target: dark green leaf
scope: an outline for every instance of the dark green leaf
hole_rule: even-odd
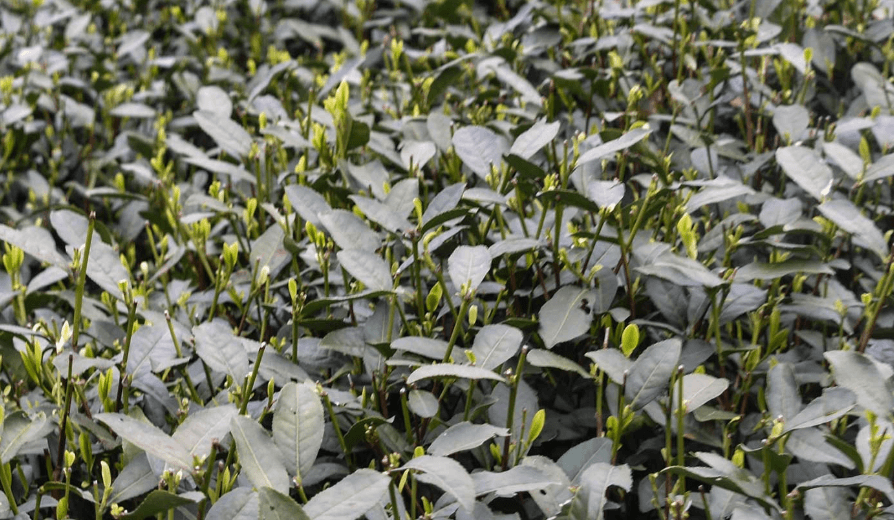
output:
[[[133,512],[120,517],[125,520],[141,520],[145,518],[154,516],[158,514],[166,512],[177,507],[195,502],[195,501],[164,490],[155,490],[148,495]]]

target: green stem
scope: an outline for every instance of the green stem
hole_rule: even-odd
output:
[[[447,363],[450,359],[453,350],[463,326],[463,322],[468,311],[471,301],[471,294],[463,297],[462,303],[457,318],[454,323],[454,327],[444,356],[442,362]]]
[[[87,269],[95,224],[95,212],[91,212],[89,216],[87,233],[85,245],[82,254],[82,263],[79,269],[77,285],[75,291],[75,299],[74,314],[72,326],[72,335],[71,342],[73,351],[77,353],[78,347],[78,343],[81,325],[81,313],[84,291],[86,283]]]

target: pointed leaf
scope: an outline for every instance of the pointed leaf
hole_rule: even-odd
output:
[[[222,406],[210,407],[188,415],[172,435],[172,439],[178,442],[190,452],[195,457],[203,458],[211,454],[214,443],[224,440],[225,436],[230,432],[231,419],[238,413],[234,404],[228,404]]]
[[[423,366],[411,373],[407,380],[407,384],[411,385],[421,380],[430,378],[447,377],[469,379],[487,379],[504,382],[504,378],[490,370],[478,367],[446,363],[440,363],[436,364]]]
[[[629,492],[632,487],[632,476],[630,468],[626,464],[619,466],[613,466],[607,463],[594,463],[584,471],[580,479],[581,489],[585,495],[587,506],[587,518],[598,520],[603,519],[603,511],[607,501],[606,492],[610,486],[620,487]]]
[[[581,154],[576,164],[578,167],[589,162],[601,159],[605,157],[626,149],[641,141],[650,135],[652,131],[645,127],[640,127],[630,131],[616,139],[599,145]]]
[[[451,426],[437,437],[428,448],[428,453],[435,456],[447,456],[458,452],[472,449],[497,436],[509,436],[508,429],[485,424],[475,424],[465,421]]]
[[[157,488],[159,479],[152,470],[147,457],[146,453],[141,453],[131,459],[114,480],[112,486],[112,493],[107,503],[118,503],[138,496]]]
[[[579,484],[583,472],[592,465],[596,463],[609,463],[611,459],[613,442],[609,439],[605,437],[597,437],[582,442],[569,449],[559,459],[557,463],[563,470],[574,485]]]
[[[808,128],[810,120],[810,115],[808,110],[802,105],[780,105],[774,110],[772,120],[773,124],[777,131],[784,139],[788,139],[794,141],[800,139],[801,134]]]
[[[582,377],[587,378],[592,377],[582,367],[575,362],[551,351],[543,349],[532,349],[527,353],[526,362],[533,366],[544,368],[553,368],[576,373]]]
[[[487,275],[491,267],[492,258],[486,246],[460,246],[455,249],[448,259],[448,272],[452,282],[458,290],[466,284],[470,291],[475,291]]]
[[[19,230],[0,224],[0,241],[6,242],[17,247],[42,262],[48,263],[67,271],[69,261],[56,249],[55,240],[47,229],[38,227],[30,227]]]
[[[256,421],[242,415],[231,418],[231,431],[236,445],[239,462],[245,475],[256,488],[270,487],[282,493],[288,493],[289,485],[289,477],[282,462],[280,453],[264,429]]]
[[[221,495],[208,512],[206,518],[208,520],[257,520],[259,516],[259,493],[246,487],[238,487],[233,489],[229,492]]]
[[[684,376],[683,381],[683,398],[685,409],[687,413],[695,410],[723,393],[729,387],[729,381],[723,378],[717,378],[704,374],[692,373]],[[678,401],[676,385],[673,389],[671,401],[673,407],[676,408]]]
[[[439,404],[437,398],[429,392],[421,390],[413,390],[409,392],[408,400],[408,404],[410,411],[419,416],[425,418],[431,418],[437,416],[439,409]]]
[[[856,396],[859,405],[882,417],[888,417],[894,407],[894,394],[872,359],[858,352],[837,350],[827,352],[823,355],[832,367],[833,376],[837,384],[851,390]]]
[[[146,452],[163,460],[172,466],[183,470],[187,473],[192,473],[192,454],[178,442],[170,437],[157,427],[149,423],[141,421],[119,413],[99,413],[92,417],[104,423],[120,437]]]
[[[396,350],[405,352],[409,352],[432,359],[441,360],[446,352],[448,343],[444,340],[414,336],[406,336],[392,341],[391,348]]]
[[[506,325],[496,324],[498,325],[487,325],[481,328],[477,334],[473,343],[472,351],[475,356],[475,365],[489,370],[500,367],[503,363],[517,354],[521,346],[523,339],[522,331]]]
[[[0,431],[0,463],[5,464],[12,460],[23,446],[30,442],[41,439],[50,433],[52,426],[42,412],[35,416],[29,418],[24,412],[18,411],[7,416]]]
[[[857,404],[856,394],[847,388],[841,387],[831,387],[825,389],[820,397],[813,399],[796,415],[785,423],[785,432],[825,424],[846,414]]]
[[[505,142],[490,129],[479,126],[468,126],[459,129],[453,134],[452,142],[456,153],[467,167],[483,179],[491,174],[491,165],[499,169],[502,161],[502,156],[505,150]]]
[[[338,261],[345,270],[355,278],[364,284],[368,289],[376,291],[392,291],[393,281],[389,265],[378,255],[370,252],[354,249],[338,251],[337,255]]]
[[[425,473],[417,476],[417,479],[440,488],[455,498],[460,505],[468,511],[474,510],[475,494],[475,484],[463,466],[454,460],[446,457],[425,455],[409,460],[401,469],[414,469]]]
[[[299,384],[291,382],[283,387],[276,405],[272,427],[274,443],[283,455],[286,469],[290,475],[297,475],[300,483],[302,477],[308,473],[313,465],[323,441],[324,429],[324,413],[320,398],[308,383]]]
[[[564,286],[555,293],[551,297],[541,308],[538,316],[540,324],[540,335],[546,347],[550,349],[559,343],[571,340],[585,333],[589,330],[592,317],[585,309],[590,301],[595,301],[592,291],[573,286]]]
[[[230,376],[239,382],[247,375],[249,364],[248,354],[240,339],[233,335],[233,329],[219,318],[214,321],[202,323],[194,328],[193,332],[196,342],[196,352],[205,364],[212,369]]]
[[[888,245],[884,237],[873,221],[863,215],[853,203],[846,199],[835,199],[819,205],[818,209],[823,215],[844,230],[854,235],[863,242],[866,246],[883,260],[887,258]]]
[[[830,193],[833,180],[831,168],[817,156],[816,152],[809,148],[798,146],[790,146],[777,149],[775,154],[777,162],[783,170],[785,174],[814,198],[821,201]]]
[[[524,159],[528,160],[545,146],[554,140],[560,129],[561,125],[558,121],[551,123],[547,123],[541,119],[516,138],[508,153],[516,155]]]
[[[198,109],[193,115],[200,128],[206,133],[227,153],[235,157],[244,157],[248,155],[251,149],[252,139],[250,135],[243,127],[232,120],[217,113]]]
[[[475,492],[477,496],[493,492],[500,496],[513,496],[519,493],[532,491],[556,484],[561,484],[562,481],[546,474],[533,466],[520,465],[503,472],[480,471],[471,475],[475,485]]]
[[[183,505],[194,503],[195,501],[164,490],[155,490],[148,495],[133,512],[119,517],[123,520],[140,520],[160,514]]]
[[[642,408],[667,390],[670,377],[677,368],[682,350],[682,343],[678,338],[674,338],[656,343],[645,350],[634,363],[630,370],[625,389],[625,394],[632,407],[637,410]]]
[[[319,219],[340,249],[356,249],[373,252],[382,245],[378,234],[371,230],[367,224],[351,212],[339,208],[320,215]]]
[[[261,520],[309,520],[309,517],[297,503],[287,495],[268,487],[263,487],[258,491],[259,501],[259,514],[258,518]]]
[[[801,399],[796,382],[794,372],[790,364],[782,362],[771,368],[767,376],[767,405],[771,418],[781,417],[787,421],[796,416],[801,410]]]
[[[391,479],[387,476],[370,469],[359,469],[336,484],[315,495],[303,508],[308,517],[313,520],[354,520],[363,515],[379,502],[387,492]]]

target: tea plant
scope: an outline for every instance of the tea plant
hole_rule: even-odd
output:
[[[894,5],[889,0],[615,1],[515,0],[207,2],[12,0],[0,6],[0,123],[2,127],[0,321],[0,518],[379,519],[600,518],[894,518],[894,337],[892,236]]]

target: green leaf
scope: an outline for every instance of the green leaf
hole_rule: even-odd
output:
[[[601,209],[605,209],[611,212],[621,202],[625,194],[626,189],[624,184],[619,182],[611,181],[594,180],[587,184],[587,197],[597,205]]]
[[[787,421],[797,415],[801,410],[801,400],[792,366],[788,363],[780,362],[769,370],[767,376],[767,407],[772,419],[780,417]]]
[[[472,345],[472,351],[475,357],[475,366],[490,370],[500,367],[505,362],[517,354],[521,346],[523,339],[521,331],[516,328],[500,324],[486,325],[479,330]]]
[[[36,227],[30,227],[19,230],[0,224],[0,240],[21,249],[28,254],[42,262],[47,263],[68,271],[70,262],[56,250],[55,240],[47,229]]]
[[[404,168],[409,169],[411,163],[420,169],[435,157],[437,150],[436,145],[430,141],[405,140],[401,143],[400,154]]]
[[[587,378],[592,377],[580,365],[569,359],[548,350],[542,349],[531,349],[526,356],[526,362],[531,365],[543,368],[553,368],[576,373],[582,377]]]
[[[555,139],[561,127],[560,122],[547,123],[543,120],[539,120],[527,130],[518,136],[508,152],[524,159],[528,160],[544,147]]]
[[[448,344],[445,340],[415,336],[406,336],[394,340],[391,344],[392,349],[405,352],[410,352],[428,358],[438,360],[442,360],[447,349]]]
[[[461,365],[446,363],[438,363],[436,364],[423,366],[413,371],[407,379],[407,384],[411,385],[421,380],[431,378],[449,377],[467,379],[488,379],[502,382],[506,382],[504,378],[490,370],[474,366]]]
[[[192,472],[193,460],[189,451],[178,442],[170,437],[157,427],[150,423],[141,421],[119,413],[102,413],[94,414],[94,418],[104,423],[120,437],[146,452],[163,460],[175,468],[182,470],[188,474]]]
[[[238,414],[235,404],[227,404],[220,406],[209,407],[190,414],[177,428],[172,435],[172,439],[184,447],[195,457],[203,458],[212,454],[214,443],[223,441],[230,430],[231,419]]]
[[[678,366],[683,342],[675,338],[656,343],[646,349],[634,363],[629,372],[625,389],[625,396],[634,410],[641,409],[667,390],[669,379]]]
[[[368,219],[394,234],[400,234],[408,230],[414,227],[407,219],[397,212],[390,206],[370,198],[353,195],[350,198]]]
[[[350,133],[347,140],[346,145],[347,150],[352,150],[359,147],[364,146],[370,141],[370,128],[366,123],[352,118],[351,120]]]
[[[890,384],[871,358],[858,352],[837,350],[826,352],[823,357],[831,364],[834,379],[837,384],[851,390],[856,396],[857,404],[881,417],[889,417],[894,406],[894,395]]]
[[[834,275],[834,270],[826,263],[809,260],[789,259],[782,262],[776,263],[753,262],[745,265],[736,271],[735,280],[739,282],[748,282],[756,279],[767,280],[773,280],[798,273],[813,274],[821,274]]]
[[[410,460],[400,469],[413,469],[424,473],[416,476],[418,480],[435,486],[443,490],[456,499],[462,507],[469,511],[474,510],[475,494],[475,485],[468,473],[458,461],[445,457],[424,455]]]
[[[455,151],[462,161],[470,170],[483,179],[491,175],[491,166],[500,168],[502,161],[502,156],[505,151],[506,145],[505,141],[488,128],[477,126],[466,126],[456,131],[453,136],[452,141]]]
[[[229,119],[232,113],[233,107],[233,103],[229,96],[223,89],[216,85],[200,87],[196,93],[196,106],[201,111],[210,112],[214,113],[223,118]]]
[[[152,470],[147,457],[146,453],[141,453],[131,459],[114,480],[112,486],[112,493],[109,499],[108,503],[119,503],[138,496],[157,488],[159,479]]]
[[[584,471],[592,465],[596,463],[609,463],[612,457],[613,445],[612,440],[606,437],[597,437],[582,442],[569,449],[558,459],[557,463],[563,470],[572,484],[579,484]]]
[[[274,443],[284,457],[285,467],[290,476],[298,476],[299,482],[311,469],[323,442],[324,426],[324,411],[319,397],[310,384],[290,382],[282,388],[273,417],[272,430]]]
[[[491,267],[492,258],[486,246],[458,246],[448,259],[448,274],[455,287],[459,290],[463,287],[468,287],[468,291],[475,291],[487,275]]]
[[[848,518],[851,514],[851,507],[849,503],[847,490],[840,487],[819,487],[817,488],[807,489],[804,494],[804,510],[812,520],[838,520],[844,518]]]
[[[544,514],[548,517],[556,517],[561,511],[562,505],[573,498],[571,490],[572,484],[561,467],[555,462],[545,456],[535,455],[528,455],[522,459],[521,465],[533,467],[557,483],[549,485],[538,490],[530,495]]]
[[[202,110],[198,110],[192,114],[200,128],[206,133],[227,153],[235,157],[246,157],[250,152],[252,141],[250,134],[241,126],[227,117],[223,117],[218,113]]]
[[[422,220],[424,231],[426,227],[435,217],[451,210],[455,210],[459,204],[466,186],[466,183],[456,183],[440,190],[431,200],[423,213]]]
[[[802,428],[807,428],[827,423],[848,413],[857,403],[856,394],[847,388],[839,387],[831,387],[823,390],[823,394],[809,402],[801,411],[785,423],[785,432],[791,431]]]
[[[497,436],[509,436],[509,429],[497,427],[489,424],[475,424],[465,421],[451,426],[436,437],[428,449],[428,453],[434,456],[447,456],[458,452],[472,449]]]
[[[248,354],[240,339],[233,335],[233,329],[220,318],[210,322],[205,322],[193,328],[193,333],[196,343],[196,352],[205,364],[212,369],[230,376],[237,381],[241,381],[248,372],[249,363]]]
[[[424,418],[431,418],[437,416],[439,411],[439,404],[437,398],[429,392],[421,390],[410,390],[408,397],[408,408],[415,414]]]
[[[630,469],[626,464],[619,466],[613,466],[607,463],[598,462],[591,465],[582,473],[579,484],[587,507],[587,519],[602,520],[604,508],[607,501],[606,492],[610,486],[619,487],[629,492],[632,487],[632,474]]]
[[[638,345],[640,337],[638,325],[634,324],[629,324],[624,329],[622,335],[621,350],[625,357],[629,358]]]
[[[52,431],[53,426],[42,412],[30,417],[20,410],[10,414],[5,418],[0,436],[0,463],[5,464],[11,461],[22,447],[28,443],[45,437]]]
[[[131,118],[154,119],[157,115],[155,109],[143,103],[131,102],[125,102],[115,107],[109,111],[109,114],[115,117],[124,118],[126,117]]]
[[[282,227],[278,225],[271,225],[264,233],[250,244],[250,257],[253,263],[257,260],[259,267],[267,266],[269,269],[269,275],[271,279],[276,277],[283,267],[291,260],[292,256],[286,249],[284,245],[285,235]]]
[[[133,512],[119,517],[124,520],[141,520],[145,518],[154,516],[158,514],[166,512],[177,507],[195,502],[194,500],[180,496],[165,490],[155,490],[148,495]]]
[[[560,484],[563,482],[547,474],[532,466],[518,465],[506,471],[500,472],[480,471],[471,475],[475,485],[476,496],[492,493],[504,497],[510,497],[523,492],[530,492],[556,484]]]
[[[373,253],[354,249],[338,251],[337,257],[340,264],[350,274],[365,285],[368,289],[376,291],[392,291],[393,282],[390,267],[381,257]]]
[[[823,142],[823,151],[827,159],[829,159],[843,171],[847,176],[853,180],[857,180],[863,172],[864,164],[860,156],[846,146],[838,142]]]
[[[792,141],[798,140],[808,127],[810,122],[810,112],[802,105],[779,105],[773,112],[772,122],[778,133],[785,139]]]
[[[885,261],[888,255],[888,246],[884,237],[873,221],[863,215],[853,203],[846,199],[835,199],[819,205],[817,209],[826,217],[842,229],[854,235],[860,242]]]
[[[317,192],[309,187],[293,184],[285,187],[284,190],[289,201],[292,206],[301,218],[319,227],[323,225],[320,216],[331,211],[332,209],[323,197]]]
[[[626,149],[641,141],[650,135],[652,131],[646,127],[639,127],[628,132],[616,139],[599,145],[581,154],[576,163],[577,168],[592,161],[598,160]]]
[[[259,514],[258,518],[261,520],[309,520],[308,516],[300,506],[292,498],[269,487],[263,487],[258,491],[259,501]]]
[[[876,161],[867,169],[866,174],[862,182],[865,184],[872,183],[879,180],[894,176],[894,154],[889,154],[884,156],[883,156]]]
[[[723,378],[717,378],[704,374],[693,373],[683,376],[683,400],[686,407],[685,411],[688,413],[693,411],[722,394],[729,387],[729,381]],[[675,385],[672,392],[671,403],[675,409],[679,400],[676,385]]]
[[[589,352],[584,354],[594,362],[599,370],[603,370],[609,377],[613,381],[618,384],[623,384],[624,380],[624,373],[632,368],[633,362],[622,354],[619,350],[610,348]]]
[[[814,198],[821,201],[829,195],[832,187],[833,177],[831,168],[817,156],[816,152],[809,148],[798,146],[789,146],[776,149],[775,155],[777,162],[787,176]]]
[[[260,517],[259,500],[259,493],[246,487],[238,487],[222,495],[214,504],[208,512],[206,518],[208,520],[256,520]]]
[[[541,308],[538,316],[540,324],[540,335],[546,347],[550,349],[559,343],[577,338],[589,330],[592,318],[590,314],[584,310],[587,304],[595,299],[592,291],[573,286],[564,286],[555,293],[551,297]]]
[[[256,488],[270,487],[283,493],[287,493],[289,488],[289,477],[281,459],[281,454],[264,429],[256,421],[242,415],[231,418],[231,430],[237,449],[239,462],[245,475]]]
[[[354,520],[362,516],[382,499],[388,491],[391,480],[388,476],[370,469],[358,469],[336,484],[315,495],[303,508],[307,516],[312,520]]]
[[[381,242],[377,233],[373,231],[359,218],[351,212],[339,209],[320,214],[319,219],[340,249],[355,249],[373,252],[381,246]]]

